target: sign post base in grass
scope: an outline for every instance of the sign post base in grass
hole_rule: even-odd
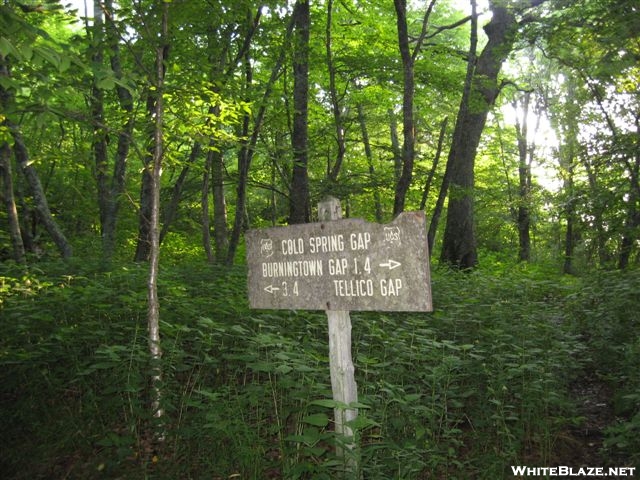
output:
[[[334,409],[334,417],[337,446],[337,454],[344,459],[346,472],[356,473],[358,469],[358,454],[353,431],[347,424],[357,417],[357,409],[345,408],[345,405],[355,404],[358,400],[357,389],[351,352],[351,321],[349,311],[337,310],[326,310],[328,322],[330,372],[333,398],[337,405]],[[318,204],[318,211],[319,221],[337,220],[341,218],[341,207],[338,199],[331,197]]]

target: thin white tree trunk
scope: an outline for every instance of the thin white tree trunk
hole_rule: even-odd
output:
[[[149,346],[151,361],[151,387],[152,391],[151,406],[153,416],[160,420],[164,414],[161,404],[162,396],[160,385],[162,379],[161,358],[162,354],[160,338],[159,317],[159,301],[157,289],[157,282],[159,267],[160,207],[160,176],[163,153],[163,99],[165,48],[164,43],[167,37],[168,21],[168,4],[164,1],[162,14],[161,41],[156,54],[157,95],[155,109],[154,145],[151,177],[152,181],[152,191],[150,227],[150,266],[148,286],[148,324]],[[161,441],[164,436],[161,431],[156,433],[156,439]]]

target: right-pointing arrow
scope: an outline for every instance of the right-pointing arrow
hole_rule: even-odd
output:
[[[387,262],[383,263],[380,264],[380,267],[388,267],[390,271],[391,270],[392,270],[402,265],[401,264],[401,263],[391,259],[390,258]]]

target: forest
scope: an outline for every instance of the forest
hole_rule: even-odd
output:
[[[0,1],[0,470],[6,479],[494,479],[556,476],[548,472],[522,476],[514,467],[604,468],[601,478],[640,474],[640,201],[640,6],[636,0],[123,0],[4,0]],[[352,311],[352,354],[359,399],[346,405],[333,397],[326,311],[249,308],[245,235],[248,230],[319,222],[318,204],[328,198],[339,199],[342,217],[387,225],[404,212],[425,212],[433,311]],[[343,431],[333,414],[357,410]]]

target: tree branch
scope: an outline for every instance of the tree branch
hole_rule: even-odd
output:
[[[424,41],[427,36],[427,32],[428,28],[429,18],[435,4],[436,0],[431,0],[431,1],[427,9],[423,18],[422,27],[421,32],[417,40],[414,50],[412,54],[412,59],[414,62],[421,49],[422,45]]]
[[[463,18],[454,23],[436,28],[435,31],[426,37],[428,39],[432,38],[444,31],[454,29],[470,21],[472,17],[471,15]]]

